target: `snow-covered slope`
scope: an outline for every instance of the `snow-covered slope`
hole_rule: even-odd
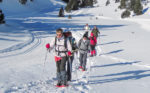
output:
[[[6,15],[6,25],[0,25],[0,89],[0,93],[149,93],[150,79],[150,65],[149,60],[150,50],[150,46],[149,39],[150,41],[149,21],[150,15],[149,8],[144,14],[144,15],[133,17],[126,19],[120,19],[120,15],[122,10],[117,9],[117,12],[114,12],[119,4],[114,4],[115,0],[110,0],[111,4],[107,7],[105,5],[106,0],[96,0],[99,2],[92,8],[83,8],[79,10],[66,14],[66,18],[58,18],[57,16],[59,8],[65,4],[59,0],[36,0],[32,3],[28,3],[23,6],[16,2],[18,0],[3,0],[4,3],[0,4],[0,9],[1,7]],[[88,57],[87,64],[87,71],[83,72],[78,69],[79,64],[78,55],[75,55],[75,59],[73,65],[73,78],[72,82],[69,82],[70,86],[66,88],[57,88],[54,86],[56,83],[56,69],[54,59],[54,51],[47,53],[45,48],[45,44],[51,41],[55,36],[55,30],[60,27],[67,31],[67,30],[71,30],[78,43],[85,31],[82,29],[87,22],[92,29],[95,24],[98,27],[101,33],[98,39],[98,43],[96,47],[97,52],[97,56],[93,57]],[[68,19],[67,17],[70,13],[72,15],[72,19]],[[11,2],[11,4],[7,2]]]
[[[43,0],[45,1],[41,0],[34,0],[33,2],[29,2],[29,0],[27,2],[25,5],[21,5],[23,4],[19,3],[19,0],[3,0],[2,4],[1,2],[0,4],[0,8],[5,12],[3,13],[7,16],[25,16],[33,14],[31,15],[37,15],[37,13],[42,13],[46,11],[46,12],[54,10],[54,3],[50,2],[50,0]]]

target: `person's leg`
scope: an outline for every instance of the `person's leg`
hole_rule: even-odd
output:
[[[94,52],[94,47],[95,46],[91,45],[91,56],[93,56]]]
[[[61,78],[60,67],[60,65],[61,61],[57,61],[56,64],[57,72],[56,76],[57,74],[57,81],[58,79],[57,86],[61,86],[61,80],[62,82]]]
[[[66,75],[67,77],[66,72],[66,67],[67,57],[62,57],[61,62],[60,69],[62,82],[62,85],[66,85],[67,83],[67,79]]]
[[[86,66],[87,58],[87,53],[85,53],[83,57],[83,70],[86,70]]]
[[[80,53],[79,62],[80,60],[80,67],[82,67],[83,63],[83,55],[84,54]]]
[[[96,56],[96,50],[95,47],[97,46],[93,46],[93,55]]]

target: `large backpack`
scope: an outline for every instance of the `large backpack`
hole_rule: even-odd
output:
[[[77,48],[76,41],[75,43],[75,38],[71,37],[69,37],[70,45],[71,43],[72,50],[76,50]]]

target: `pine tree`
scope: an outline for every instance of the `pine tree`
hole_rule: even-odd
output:
[[[4,1],[2,0],[0,0],[0,3]]]
[[[93,4],[96,4],[97,2],[97,0],[93,0]]]
[[[120,0],[115,0],[115,4],[116,3],[120,2]]]
[[[122,9],[126,8],[126,0],[121,0],[120,5],[121,10]]]
[[[27,3],[27,0],[19,0],[20,3],[24,5],[25,4]]]
[[[61,0],[67,3],[71,0]]]
[[[79,0],[70,0],[66,7],[65,8],[66,11],[69,12],[72,10],[78,10],[79,6]]]
[[[129,10],[125,10],[121,15],[121,18],[125,18],[129,17],[131,13],[130,12]]]
[[[81,7],[93,6],[93,0],[82,0]]]
[[[59,15],[58,16],[60,17],[64,17],[64,10],[62,6],[59,11]]]
[[[138,15],[142,14],[143,7],[141,3],[141,0],[136,0],[134,7],[134,12],[137,16]]]
[[[5,17],[1,9],[0,10],[0,24],[4,24],[5,22],[4,17]]]
[[[106,2],[106,6],[110,4],[110,0],[107,0]]]
[[[134,8],[136,0],[130,0],[130,9],[133,10],[134,10]]]

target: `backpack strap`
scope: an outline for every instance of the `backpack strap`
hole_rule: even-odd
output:
[[[67,50],[67,39],[64,35],[64,46]],[[57,37],[55,37],[55,46],[56,48],[57,41]],[[55,51],[58,51],[56,49],[55,47]]]
[[[67,39],[68,38],[64,37],[64,46],[67,50]]]

